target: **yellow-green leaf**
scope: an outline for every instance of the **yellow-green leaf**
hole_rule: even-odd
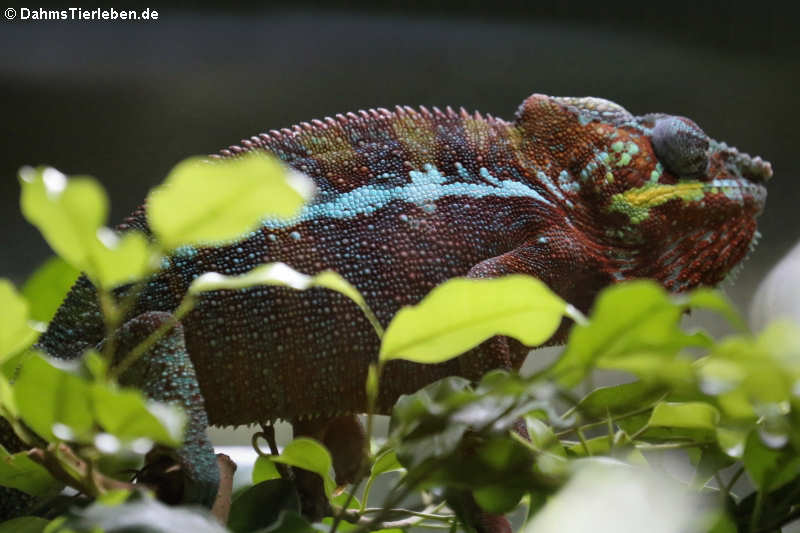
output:
[[[211,161],[201,158],[190,158],[178,164],[170,173],[163,184],[151,191],[147,200],[147,215],[150,226],[164,248],[171,249],[183,245],[224,243],[237,240],[266,218],[286,218],[296,214],[303,204],[312,196],[314,188],[309,178],[284,166],[275,158],[264,153],[253,153],[229,160]]]
[[[39,435],[50,441],[63,440],[80,440],[89,436],[93,421],[88,383],[77,376],[61,368],[57,368],[54,363],[63,364],[56,360],[49,360],[40,356],[34,356],[26,359],[19,372],[19,376],[14,385],[14,393],[19,415],[25,423]],[[61,428],[56,431],[57,435],[53,432],[56,427]]]
[[[0,363],[29,345],[36,339],[37,332],[28,325],[28,304],[16,290],[11,282],[6,279],[0,279]]]
[[[52,318],[68,292],[79,276],[79,271],[61,258],[53,256],[38,268],[26,281],[22,288],[22,293],[28,301],[30,306],[30,315],[33,320],[48,323]]]
[[[59,491],[63,484],[54,479],[45,468],[28,457],[27,452],[19,452],[12,455],[0,444],[0,485],[15,488],[35,496],[42,496]]]
[[[424,363],[439,363],[455,357],[495,335],[508,335],[529,346],[541,344],[554,334],[564,315],[578,314],[541,281],[520,274],[501,278],[483,280],[456,278],[439,285],[418,304],[401,309],[387,328],[380,351],[380,360],[404,359]]]
[[[188,292],[195,295],[204,292],[219,290],[237,290],[262,285],[287,287],[297,290],[306,290],[312,288],[326,288],[340,293],[349,298],[359,306],[380,336],[382,332],[381,326],[359,291],[337,273],[329,270],[324,271],[314,276],[310,276],[296,271],[284,263],[277,262],[261,265],[244,274],[236,276],[229,276],[213,272],[205,273],[194,280],[190,286]]]
[[[21,209],[26,219],[40,230],[50,246],[55,252],[76,267],[83,269],[88,263],[90,246],[98,228],[104,224],[108,211],[108,201],[102,186],[90,177],[73,177],[69,180],[62,172],[50,167],[40,167],[36,169],[24,166],[19,173],[22,188]]]
[[[19,173],[22,188],[21,207],[25,218],[39,229],[53,250],[76,269],[85,272],[93,282],[108,289],[143,276],[149,271],[151,255],[146,239],[140,233],[130,233],[120,237],[104,225],[108,211],[108,201],[102,186],[94,179],[87,177],[67,177],[56,169],[48,167],[33,168],[25,167]]]
[[[97,230],[98,239],[92,242],[93,279],[97,280],[103,287],[110,288],[126,283],[134,281],[147,275],[151,268],[151,259],[152,255],[148,241],[142,233],[134,231],[125,233],[120,236],[110,229],[104,227]]]
[[[272,461],[298,467],[318,474],[323,479],[326,495],[330,497],[335,487],[335,484],[331,477],[330,472],[332,465],[332,459],[330,454],[326,448],[318,442],[309,438],[301,437],[295,439],[286,446],[280,456],[271,458]]]
[[[715,430],[720,418],[719,411],[712,405],[701,402],[688,402],[684,403],[670,402],[662,402],[655,405],[648,424],[652,427],[671,427]]]

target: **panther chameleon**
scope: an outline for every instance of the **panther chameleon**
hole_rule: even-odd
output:
[[[292,220],[268,219],[236,244],[181,248],[148,283],[119,334],[121,354],[169,319],[192,280],[207,271],[239,275],[265,262],[282,261],[305,273],[334,269],[359,289],[384,326],[401,306],[417,303],[435,286],[452,277],[489,278],[517,272],[536,276],[577,308],[587,312],[600,289],[623,280],[651,277],[673,292],[719,283],[745,256],[757,237],[756,220],[764,206],[771,165],[712,139],[688,118],[658,113],[636,116],[611,101],[597,98],[550,97],[535,93],[524,101],[511,122],[475,112],[403,107],[346,113],[255,136],[211,157],[232,158],[251,152],[267,152],[314,179],[319,195]],[[292,423],[296,433],[317,437],[331,449],[338,483],[350,482],[360,466],[363,434],[354,413],[364,412],[366,367],[378,356],[378,338],[358,308],[343,295],[322,289],[299,292],[274,286],[204,294],[190,313],[122,377],[121,382],[138,386],[154,399],[180,402],[191,416],[186,442],[177,455],[186,476],[184,499],[209,504],[216,492],[218,473],[213,451],[204,431],[207,425],[234,426],[284,419]],[[442,377],[456,375],[476,379],[492,368],[518,369],[530,349],[506,337],[496,337],[450,362],[427,366],[403,361],[390,361],[383,376],[377,411],[387,414],[396,399]],[[83,276],[74,286],[38,345],[55,358],[75,358],[104,340],[104,327],[93,285]],[[145,206],[140,207],[116,229],[149,232]],[[562,343],[568,328],[565,323],[547,343]]]

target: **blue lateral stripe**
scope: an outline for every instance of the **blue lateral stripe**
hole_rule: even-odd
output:
[[[323,199],[305,206],[294,219],[280,221],[271,219],[264,221],[263,225],[268,228],[280,228],[294,225],[305,221],[323,218],[344,219],[354,218],[359,215],[369,215],[387,206],[391,202],[397,200],[424,206],[450,196],[476,198],[491,197],[524,197],[549,206],[554,205],[534,189],[521,182],[510,180],[501,180],[491,175],[486,168],[480,168],[480,176],[489,183],[465,183],[460,175],[457,181],[442,174],[432,164],[426,164],[423,171],[409,171],[411,181],[400,186],[390,187],[382,187],[371,184],[343,193],[338,194],[327,200]]]

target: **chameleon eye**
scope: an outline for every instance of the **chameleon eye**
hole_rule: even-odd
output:
[[[674,174],[680,177],[698,177],[705,173],[708,163],[708,154],[709,140],[705,133],[692,121],[684,117],[668,116],[657,119],[652,131],[651,140],[655,153],[664,165]]]

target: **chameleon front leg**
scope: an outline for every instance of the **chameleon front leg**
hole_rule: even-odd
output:
[[[159,495],[172,502],[199,503],[209,507],[214,503],[219,483],[219,471],[214,450],[205,433],[208,423],[204,402],[194,368],[187,351],[182,327],[179,323],[169,331],[151,348],[119,377],[120,384],[137,388],[153,400],[180,405],[188,416],[184,445],[175,451],[157,447],[147,456],[150,465],[172,459],[180,465],[181,476],[176,485],[168,488],[157,469],[145,467],[139,480],[146,482],[155,481],[162,491]],[[142,341],[172,318],[171,314],[163,312],[146,312],[126,322],[120,329],[117,335],[116,362],[120,360]]]

